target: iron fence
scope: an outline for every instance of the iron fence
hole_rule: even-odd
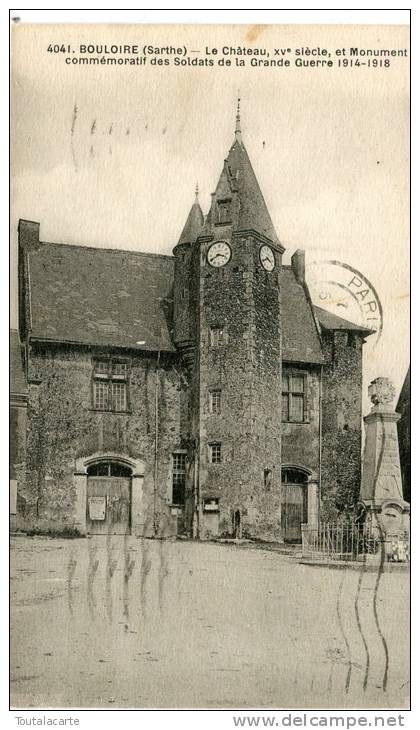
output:
[[[362,559],[366,556],[376,554],[380,549],[381,540],[373,529],[371,524],[359,524],[358,523],[320,523],[318,527],[314,527],[307,525],[302,525],[302,556],[308,558],[323,561],[352,561]]]

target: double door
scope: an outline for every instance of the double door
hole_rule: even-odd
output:
[[[111,476],[89,476],[87,482],[87,532],[91,534],[129,534],[130,530],[131,496],[131,478]]]

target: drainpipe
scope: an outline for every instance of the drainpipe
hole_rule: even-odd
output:
[[[322,468],[322,406],[323,384],[323,367],[321,364],[320,371],[319,401],[319,470],[318,477],[319,475],[318,488],[318,529],[320,523],[321,501],[321,490]]]
[[[193,495],[194,493],[193,502],[193,538],[198,539],[199,537],[199,500],[198,475],[198,439],[194,439],[194,460],[193,483]]]
[[[156,536],[158,527],[157,522],[157,511],[156,513],[157,497],[158,471],[158,418],[159,396],[159,373],[160,351],[159,349],[157,358],[155,378],[155,432],[154,455],[154,500],[153,517],[154,535]]]

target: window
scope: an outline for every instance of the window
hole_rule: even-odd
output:
[[[303,485],[307,484],[308,478],[307,473],[299,469],[291,467],[284,467],[281,472],[282,482],[284,484],[294,484]]]
[[[222,459],[221,443],[213,443],[209,445],[209,451],[210,461],[212,464],[216,464],[221,463]]]
[[[231,220],[231,200],[221,200],[217,202],[217,223],[223,224],[224,223],[229,223]]]
[[[183,506],[185,502],[185,493],[186,471],[186,453],[173,453],[173,468],[172,491],[172,503],[179,506]]]
[[[128,363],[112,359],[99,359],[94,361],[93,378],[93,409],[120,412],[124,412],[128,410]]]
[[[88,467],[87,472],[88,476],[98,476],[131,477],[132,473],[131,468],[122,464],[118,462],[104,461],[100,461]]]
[[[264,471],[264,486],[266,489],[270,489],[271,487],[271,477],[272,473],[271,469],[267,468],[265,468]]]
[[[221,389],[214,389],[209,391],[209,409],[211,414],[221,414]]]
[[[293,374],[283,374],[282,383],[282,422],[304,422],[305,376]]]
[[[226,343],[227,339],[226,333],[223,327],[212,327],[210,330],[210,343],[212,347],[217,347]]]

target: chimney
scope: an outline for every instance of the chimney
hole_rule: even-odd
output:
[[[20,219],[18,224],[19,244],[28,250],[37,250],[40,246],[39,234],[40,224],[37,222],[21,219]]]
[[[291,266],[297,281],[301,284],[305,284],[305,251],[301,249],[297,249],[291,258]]]

